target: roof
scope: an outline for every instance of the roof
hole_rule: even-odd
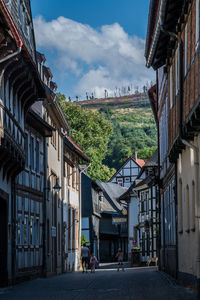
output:
[[[54,117],[56,114],[57,119],[62,125],[63,129],[68,132],[70,129],[70,127],[66,117],[63,111],[59,101],[55,93],[46,85],[45,84],[45,89],[47,98],[48,100],[46,104],[46,108],[48,109],[50,102],[52,105],[55,109]]]
[[[171,0],[151,0],[150,5],[148,23],[146,42],[145,50],[146,64],[148,68],[152,66],[155,70],[162,66],[166,63],[166,58],[168,57],[172,47],[170,47],[171,40],[169,35],[165,33],[167,32],[177,33],[177,23],[179,18],[184,15],[187,10],[187,6],[190,1],[180,0],[173,1]]]
[[[143,159],[134,158],[133,155],[132,157],[128,157],[121,167],[120,167],[110,179],[109,182],[116,176],[116,174],[120,172],[126,164],[127,162],[131,160],[133,161],[141,168],[144,166],[145,162]]]
[[[6,21],[9,26],[12,33],[14,39],[16,43],[17,47],[22,47],[23,45],[22,39],[21,38],[15,25],[11,15],[10,14],[8,10],[4,1],[2,0],[0,0],[0,10],[4,17]]]
[[[44,72],[45,72],[50,76],[48,77],[53,78],[53,75],[49,67],[47,67],[43,65]]]
[[[123,208],[119,201],[119,197],[126,191],[127,191],[127,188],[125,188],[120,185],[113,183],[109,182],[107,183],[101,182],[97,180],[96,181],[96,182],[101,189],[104,193],[104,196],[107,196],[107,200],[109,201],[109,207],[114,205],[114,210],[116,209],[119,211],[121,211]],[[113,211],[113,208],[112,209]]]
[[[142,159],[140,159],[136,158],[138,159],[133,159],[135,162],[136,160],[136,162],[141,168],[145,165],[145,161]]]
[[[157,167],[158,165],[158,150],[156,150],[153,154],[151,158],[149,158],[149,160],[145,163],[144,168],[149,167]]]
[[[52,131],[55,131],[55,129],[51,126],[39,116],[36,112],[31,109],[30,109],[27,114],[26,119],[27,124],[33,128],[43,136],[47,137],[51,137],[52,135]]]
[[[45,55],[37,51],[36,50],[36,55],[37,59],[39,59],[44,62],[46,61]]]
[[[91,161],[89,157],[85,154],[79,145],[70,137],[66,135],[64,140],[67,145],[70,149],[76,153],[84,160],[88,162],[90,162]]]
[[[146,189],[152,185],[155,179],[155,177],[153,176],[150,176],[146,177],[146,178],[142,180],[134,186],[134,188],[136,191],[139,190]]]

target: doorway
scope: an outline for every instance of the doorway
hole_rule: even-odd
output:
[[[1,198],[0,199],[0,286],[4,286],[7,285],[8,281],[7,261],[7,254],[8,236],[8,213],[7,204],[5,200]]]

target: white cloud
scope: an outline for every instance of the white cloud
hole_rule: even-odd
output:
[[[79,77],[75,88],[77,93],[84,95],[86,91],[91,93],[95,90],[98,97],[103,96],[105,88],[112,93],[116,86],[120,87],[124,85],[142,86],[153,78],[153,71],[147,70],[145,66],[144,53],[144,40],[136,36],[129,36],[119,24],[115,23],[111,25],[104,25],[98,30],[94,29],[90,26],[86,24],[82,24],[64,17],[60,17],[47,23],[40,15],[34,21],[37,45],[47,50],[55,50],[55,58],[59,68],[64,68]]]

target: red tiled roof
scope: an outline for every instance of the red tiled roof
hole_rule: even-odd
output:
[[[68,143],[71,143],[75,149],[75,153],[76,152],[85,160],[89,162],[90,160],[90,158],[86,155],[78,144],[70,137],[66,135],[66,137],[65,135],[66,139],[70,142]]]
[[[145,161],[142,159],[134,159],[141,168],[145,165]]]
[[[80,146],[70,137],[66,135],[66,137],[73,145],[76,149],[82,152],[83,152]]]

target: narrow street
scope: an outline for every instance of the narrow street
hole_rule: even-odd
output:
[[[172,282],[162,273],[158,272],[155,267],[145,268],[126,268],[124,273],[123,271],[117,272],[115,264],[106,264],[97,270],[95,274],[83,274],[80,272],[70,273],[63,275],[51,277],[47,279],[38,279],[23,283],[10,288],[0,290],[0,299],[24,299],[70,299],[94,299],[96,300],[101,299],[105,300],[118,299],[151,300],[164,299],[171,300],[178,299],[191,300],[195,298],[190,291],[179,286]]]

